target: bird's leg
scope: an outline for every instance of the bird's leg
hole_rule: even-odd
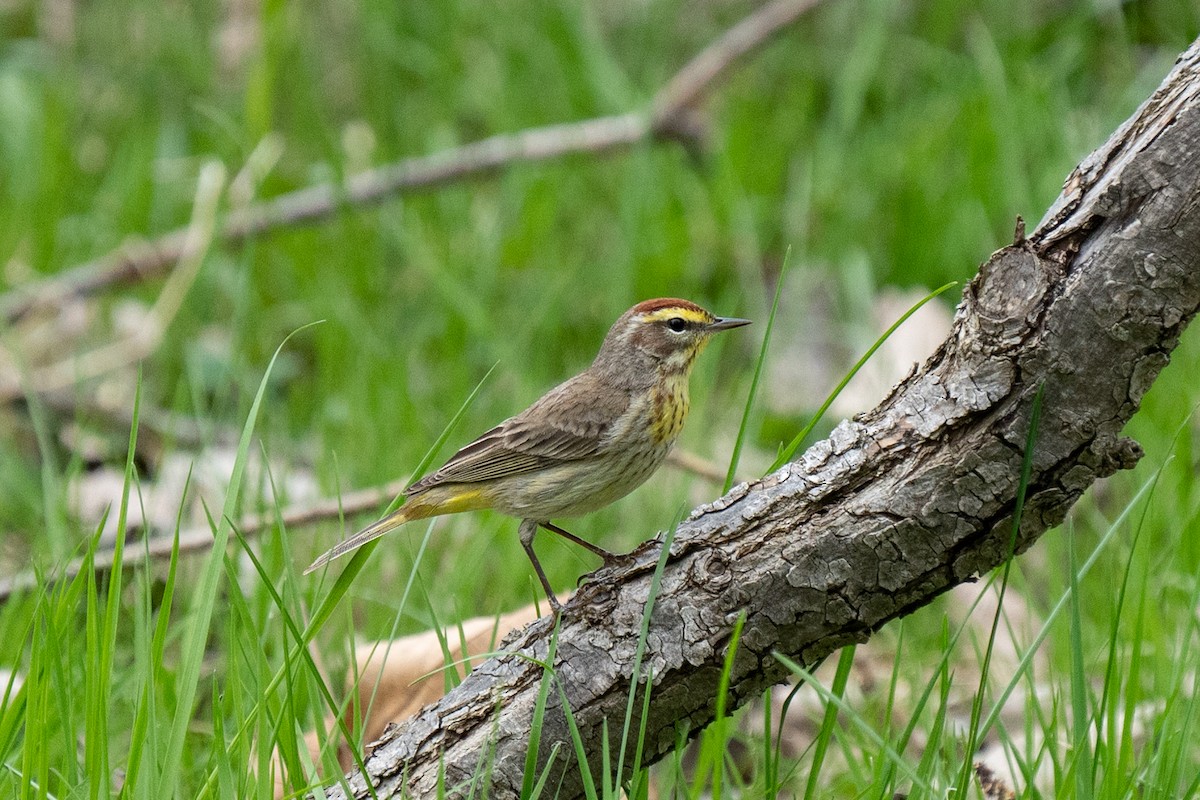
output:
[[[561,610],[561,606],[542,568],[533,548],[533,542],[539,523],[534,520],[526,519],[521,521],[518,532],[521,543],[543,587],[553,615],[557,617]]]
[[[596,555],[602,559],[607,563],[615,560],[619,560],[624,557],[612,553],[567,531],[564,529],[549,522],[540,522],[539,525],[547,530],[565,538],[577,545],[582,547]]]

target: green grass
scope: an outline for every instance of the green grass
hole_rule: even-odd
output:
[[[269,756],[277,744],[291,793],[338,773],[333,753],[343,736],[361,744],[361,722],[325,731],[325,714],[343,709],[355,638],[386,638],[522,605],[537,589],[510,520],[482,513],[397,531],[324,577],[297,573],[359,518],[294,529],[278,526],[240,546],[234,524],[247,511],[279,512],[300,478],[330,495],[411,475],[587,364],[611,320],[636,300],[678,294],[759,324],[723,337],[698,363],[684,446],[746,475],[766,467],[817,412],[770,408],[758,351],[772,319],[771,358],[810,364],[785,333],[806,298],[777,292],[786,259],[803,292],[833,306],[831,340],[848,343],[839,376],[880,337],[864,312],[884,287],[931,288],[967,279],[1024,214],[1032,227],[1072,167],[1138,105],[1200,29],[1200,15],[1190,2],[918,4],[828,1],[730,77],[704,106],[713,136],[702,162],[667,144],[609,156],[531,165],[269,235],[238,249],[212,246],[153,354],[112,376],[102,390],[144,422],[158,408],[199,419],[208,448],[194,449],[178,435],[109,426],[93,410],[64,415],[36,398],[0,410],[0,566],[51,573],[72,556],[141,545],[129,521],[152,508],[168,457],[194,463],[163,533],[209,523],[221,548],[110,576],[89,571],[0,603],[0,730],[0,797],[261,797],[270,794]],[[0,291],[188,223],[202,174],[220,164],[230,184],[220,209],[504,131],[637,109],[688,58],[755,4],[375,3],[15,3],[0,7]],[[706,731],[694,754],[635,769],[631,791],[731,797],[929,796],[963,780],[968,736],[1005,742],[1022,797],[1176,797],[1197,790],[1196,607],[1200,589],[1200,496],[1195,485],[1200,334],[1188,333],[1128,430],[1148,451],[1142,466],[1098,484],[1064,525],[1012,564],[1005,591],[1025,610],[967,623],[947,599],[888,627],[853,654],[879,671],[868,687],[845,656],[806,680],[785,714],[769,697]],[[148,282],[66,310],[50,334],[0,330],[0,349],[19,349],[26,377],[52,359],[79,359],[129,321],[131,304],[154,305],[162,282]],[[572,527],[614,551],[630,547],[721,487],[666,469],[644,490]],[[69,488],[100,463],[124,478],[105,520],[76,518]],[[566,587],[595,564],[590,556],[547,538],[538,542],[551,582]],[[979,670],[990,637],[1013,626],[1020,642],[1018,665]],[[611,777],[640,731],[612,719]],[[313,764],[298,737],[317,728],[326,747]],[[86,430],[98,456],[67,446],[66,429]],[[549,798],[555,790],[530,764],[525,789]],[[223,431],[246,432],[217,462]],[[208,483],[214,463],[222,463],[229,490]],[[962,728],[977,695],[977,725]]]

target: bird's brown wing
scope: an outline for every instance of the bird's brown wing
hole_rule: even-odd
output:
[[[538,470],[558,463],[592,457],[602,451],[609,429],[629,407],[629,397],[627,392],[606,390],[588,373],[583,373],[550,391],[525,411],[488,431],[461,449],[436,471],[412,484],[405,493],[410,496],[440,484],[479,482]]]

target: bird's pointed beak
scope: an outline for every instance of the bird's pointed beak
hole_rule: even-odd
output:
[[[707,330],[712,331],[719,331],[743,326],[751,324],[751,320],[738,318],[725,318],[719,317],[707,326]]]

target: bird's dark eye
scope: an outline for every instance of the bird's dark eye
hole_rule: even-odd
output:
[[[678,333],[682,332],[686,329],[687,325],[686,321],[682,318],[678,317],[674,317],[667,320],[667,325],[671,331]]]

